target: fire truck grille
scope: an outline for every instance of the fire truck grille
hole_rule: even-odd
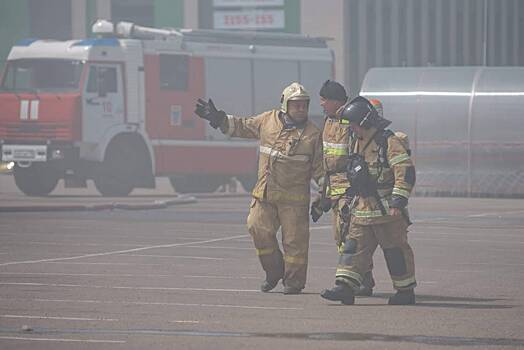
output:
[[[40,123],[36,124],[22,123],[13,123],[0,126],[0,138],[5,139],[32,140],[71,140],[73,132],[70,125],[62,123]]]

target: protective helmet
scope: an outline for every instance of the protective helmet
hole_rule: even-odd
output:
[[[378,99],[372,98],[374,99],[369,99],[369,101],[378,113],[379,117],[383,118],[383,106],[380,100]]]
[[[384,129],[392,122],[379,115],[378,111],[376,110],[371,102],[362,96],[358,96],[352,100],[346,106],[342,112],[341,118],[350,122],[355,123],[364,128],[367,129],[374,127],[378,129]]]
[[[305,100],[309,102],[310,98],[309,94],[301,84],[294,82],[285,88],[282,93],[281,100],[281,111],[287,114],[288,106],[288,101],[295,100]]]

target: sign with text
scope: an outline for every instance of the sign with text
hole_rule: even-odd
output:
[[[246,11],[215,11],[214,16],[214,29],[281,29],[285,28],[285,21],[284,10],[248,10]]]
[[[259,7],[280,6],[284,6],[284,0],[214,0],[213,3],[214,7]]]

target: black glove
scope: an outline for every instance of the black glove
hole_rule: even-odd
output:
[[[227,116],[225,112],[221,110],[217,110],[212,100],[210,98],[207,102],[199,98],[196,104],[195,113],[201,118],[208,120],[210,124],[210,126],[216,129],[222,125],[227,118]]]
[[[398,195],[392,195],[391,201],[389,206],[391,207],[389,208],[397,208],[402,209],[406,207],[408,203],[408,199],[402,196]]]
[[[313,221],[314,222],[316,223],[323,214],[324,212],[320,205],[320,199],[313,201],[311,205],[310,214]]]

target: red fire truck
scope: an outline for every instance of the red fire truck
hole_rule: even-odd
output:
[[[126,196],[135,188],[154,188],[156,177],[168,177],[178,192],[203,192],[215,189],[234,175],[248,189],[255,181],[258,148],[254,141],[230,140],[193,115],[195,100],[200,97],[212,97],[218,106],[231,114],[247,116],[278,107],[281,90],[292,81],[300,81],[312,94],[310,115],[321,116],[316,95],[322,83],[333,76],[333,56],[324,39],[291,34],[161,29],[143,27],[127,22],[113,23],[99,19],[92,27],[98,38],[66,41],[23,40],[12,48],[3,71],[0,89],[0,145],[2,162],[14,162],[13,174],[18,188],[27,195],[48,195],[63,178],[67,187],[86,187],[86,180],[92,179],[98,191],[105,196]]]

